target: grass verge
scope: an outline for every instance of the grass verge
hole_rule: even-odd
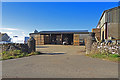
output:
[[[94,58],[99,58],[105,60],[113,61],[116,62],[120,62],[120,55],[118,54],[111,54],[105,55],[107,54],[102,54],[98,53],[100,54],[87,54],[87,56]]]
[[[24,53],[19,50],[14,50],[12,51],[2,51],[4,52],[0,53],[0,57],[1,55],[2,57],[0,60],[1,60],[14,59],[24,57],[35,55],[38,55],[42,53],[38,52],[34,52],[28,53]]]

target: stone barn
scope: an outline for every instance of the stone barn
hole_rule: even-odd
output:
[[[84,44],[84,40],[87,36],[91,34],[92,33],[87,31],[89,30],[74,30],[70,31],[71,30],[67,31],[42,31],[38,32],[36,31],[33,33],[28,34],[31,36],[29,37],[33,37],[36,41],[36,45],[41,45],[50,44],[63,45],[61,44],[72,45],[79,45]]]
[[[98,38],[98,40],[104,41],[108,40],[112,40],[113,41],[118,40],[119,42],[120,38],[120,6],[119,6],[117,7],[116,7],[106,10],[102,13],[102,16],[101,16],[97,26],[96,29],[92,29],[94,30],[92,31],[96,33],[96,38]]]

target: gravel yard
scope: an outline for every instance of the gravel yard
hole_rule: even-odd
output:
[[[57,53],[55,54],[59,53],[58,54],[60,53],[66,55],[84,55],[85,53],[85,46],[80,46],[66,45],[39,45],[41,46],[37,46],[36,50],[39,51],[43,53],[50,53],[50,54],[54,53],[52,54]]]

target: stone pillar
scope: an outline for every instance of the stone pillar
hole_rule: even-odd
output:
[[[0,44],[0,53],[4,52],[3,51],[3,44]]]
[[[63,40],[63,34],[61,34],[61,44],[63,44],[62,38]]]
[[[35,52],[36,51],[36,47],[35,40],[32,36],[28,41],[28,50],[29,48],[28,52]]]
[[[93,40],[92,41],[92,36],[88,36],[86,39],[86,54],[89,54],[91,51]]]

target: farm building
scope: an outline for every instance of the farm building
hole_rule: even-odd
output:
[[[0,42],[5,41],[6,41],[10,42],[11,40],[11,38],[6,34],[8,33],[1,33],[0,31]]]
[[[98,40],[101,41],[105,41],[110,40],[115,41],[116,40],[120,40],[120,6],[118,7],[112,8],[104,11],[102,14],[102,16],[101,16],[96,29],[91,30],[97,34],[95,35]]]
[[[30,33],[30,37],[33,37],[36,41],[36,45],[40,45],[51,44],[62,44],[73,45],[77,45],[84,44],[84,39],[88,37],[86,36],[93,34],[90,32],[87,31],[89,30],[77,30],[69,31],[71,30],[67,31],[45,31],[37,32],[35,29],[34,33]]]

